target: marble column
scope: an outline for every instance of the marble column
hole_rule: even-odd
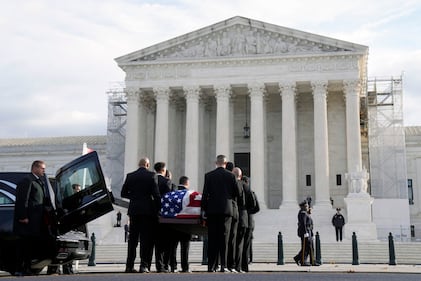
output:
[[[328,140],[327,108],[327,81],[314,81],[312,84],[314,103],[314,142],[315,160],[314,158],[315,166],[315,205],[326,205],[330,206],[329,171]]]
[[[148,121],[147,123],[148,113],[148,97],[147,97],[145,92],[141,91],[139,99],[138,116],[137,122],[138,124],[137,128],[139,133],[137,134],[139,135],[138,139],[137,148],[138,146],[137,152],[138,158],[145,157],[150,157],[147,152],[148,151],[147,146],[147,133],[145,133],[148,127]]]
[[[361,137],[360,132],[360,84],[359,80],[351,80],[347,81],[344,81],[344,91],[346,103],[346,126],[347,148],[347,166],[348,172],[356,172],[362,169]]]
[[[287,82],[279,84],[282,100],[282,207],[294,206],[294,209],[297,205],[297,168],[296,133],[296,89],[295,82]]]
[[[154,91],[156,102],[156,114],[155,137],[155,141],[154,162],[164,162],[168,164],[168,147],[169,115],[169,100],[170,88],[155,88]]]
[[[216,155],[224,154],[228,159],[231,157],[230,144],[230,136],[231,130],[230,125],[230,107],[231,87],[228,85],[224,85],[215,87],[215,92],[217,104],[216,123]]]
[[[126,174],[136,169],[137,169],[139,159],[137,154],[138,148],[137,146],[139,141],[138,121],[139,113],[139,92],[135,89],[126,89],[127,107],[127,122],[126,129],[125,146],[125,150],[124,173]]]
[[[250,177],[251,187],[255,192],[259,200],[260,206],[266,209],[265,178],[266,165],[265,160],[265,136],[266,132],[265,127],[265,117],[264,96],[265,86],[262,82],[261,84],[254,84],[248,85],[249,89],[250,101],[251,106],[250,111],[250,173],[251,173]]]
[[[192,188],[198,188],[199,166],[199,111],[200,87],[184,87],[184,93],[186,100],[186,127],[185,150],[185,174],[190,178],[190,184]]]

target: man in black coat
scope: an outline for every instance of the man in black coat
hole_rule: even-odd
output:
[[[161,273],[165,273],[169,272],[169,267],[170,251],[171,243],[170,241],[172,237],[168,237],[172,229],[165,224],[158,224],[157,234],[155,242],[155,264],[157,272]],[[154,169],[156,173],[159,191],[161,198],[167,193],[171,191],[172,183],[169,177],[167,177],[167,170],[165,162],[158,162],[154,164]]]
[[[242,257],[244,242],[245,233],[248,226],[248,215],[245,201],[244,182],[242,179],[242,172],[239,167],[235,167],[233,170],[234,175],[236,176],[238,189],[239,189],[239,196],[237,199],[238,216],[238,220],[236,232],[235,248],[234,255],[234,259],[233,266],[231,270],[233,272],[239,272],[244,271],[241,269],[242,263]],[[228,267],[230,270],[229,258],[228,260]]]
[[[233,210],[233,205],[232,200],[239,196],[235,175],[225,169],[227,161],[225,155],[218,155],[216,161],[217,168],[205,174],[204,186],[202,196],[201,207],[203,216],[207,219],[208,233],[208,272],[215,272],[218,265],[218,256],[220,259],[221,266],[220,271],[223,272],[227,271],[226,267],[227,247]]]
[[[126,198],[130,200],[128,211],[128,215],[130,219],[128,247],[128,252],[125,273],[137,272],[134,268],[134,263],[136,256],[136,249],[140,239],[141,243],[140,248],[140,255],[141,259],[140,268],[141,273],[149,272],[152,260],[154,241],[159,220],[160,200],[160,195],[156,177],[154,172],[148,170],[150,163],[148,158],[142,158],[139,162],[139,169],[127,175],[121,191],[121,197]]]
[[[304,266],[310,266],[310,264],[306,261],[308,256],[310,252],[310,248],[311,230],[310,228],[312,223],[310,216],[309,218],[308,209],[309,207],[307,201],[304,201],[299,204],[300,208],[298,215],[298,227],[297,234],[301,240],[301,248],[297,255],[294,257],[294,261],[299,265]]]
[[[180,244],[181,268],[181,272],[188,273],[192,271],[189,268],[189,250],[190,246],[191,234],[178,230],[171,229],[174,234],[171,249],[170,264],[173,269],[177,268],[177,263],[176,256],[178,244]],[[179,180],[179,184],[175,188],[175,190],[185,190],[190,188],[190,182],[188,176],[181,176]]]
[[[248,266],[251,261],[252,257],[252,243],[254,227],[255,226],[254,219],[254,215],[260,211],[260,208],[256,194],[251,190],[249,179],[247,176],[243,176],[242,180],[243,184],[243,188],[247,213],[247,226],[245,230],[244,239],[244,243],[242,252],[241,265],[241,271],[248,272],[249,268]]]
[[[14,233],[19,236],[21,240],[18,244],[17,259],[18,259],[16,275],[21,275],[30,274],[31,259],[35,259],[40,253],[45,253],[45,250],[52,249],[52,247],[45,247],[46,243],[52,243],[48,232],[49,226],[44,218],[46,214],[47,208],[51,208],[52,204],[46,188],[46,183],[44,183],[46,165],[43,161],[37,160],[32,163],[31,168],[31,174],[21,181],[16,188],[16,200],[14,214]],[[37,248],[40,245],[44,245],[43,251]]]

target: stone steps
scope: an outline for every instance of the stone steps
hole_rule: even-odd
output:
[[[388,242],[358,242],[358,260],[360,264],[389,264],[389,249]],[[321,243],[321,255],[323,263],[336,264],[352,264],[352,245],[350,241],[338,243]],[[127,244],[123,243],[119,244],[110,244],[96,245],[95,261],[98,263],[125,263],[127,251]],[[415,242],[395,242],[395,253],[396,263],[401,264],[421,264],[421,243]],[[278,248],[277,244],[271,243],[253,243],[253,262],[258,263],[277,263],[278,257]],[[191,241],[189,260],[193,263],[202,263],[202,255],[203,243],[200,241]],[[298,252],[300,247],[299,243],[284,243],[283,247],[284,259],[284,263],[293,263],[292,257]]]

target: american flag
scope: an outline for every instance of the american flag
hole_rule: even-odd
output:
[[[166,193],[161,199],[161,216],[168,218],[199,218],[200,216],[201,199],[202,195],[198,192],[185,189],[183,190],[179,190]]]

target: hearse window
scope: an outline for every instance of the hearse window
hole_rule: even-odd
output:
[[[76,192],[73,188],[74,184],[80,185],[81,191],[97,183],[100,179],[99,173],[95,164],[96,163],[89,162],[87,163],[83,163],[79,166],[74,167],[71,169],[64,171],[61,175],[59,180],[57,180],[57,188],[60,190],[61,196],[63,199],[72,195]]]
[[[4,205],[13,204],[14,202],[7,196],[1,192],[0,193],[0,205]]]

